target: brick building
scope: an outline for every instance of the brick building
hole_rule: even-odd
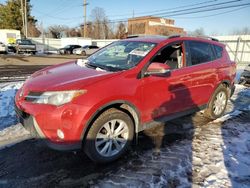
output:
[[[136,34],[145,35],[164,35],[181,34],[185,34],[185,32],[183,28],[178,27],[174,26],[174,25],[175,20],[162,18],[158,17],[146,16],[144,17],[140,17],[132,18],[128,19],[128,35],[138,35]]]

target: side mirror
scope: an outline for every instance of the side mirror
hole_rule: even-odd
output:
[[[154,62],[150,64],[145,74],[146,75],[162,76],[165,77],[170,75],[170,67],[167,65],[162,63]]]

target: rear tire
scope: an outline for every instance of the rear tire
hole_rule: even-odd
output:
[[[84,149],[89,158],[98,163],[106,163],[111,162],[117,159],[126,152],[131,143],[133,139],[134,133],[134,126],[133,122],[128,114],[119,110],[115,109],[109,109],[100,115],[94,122],[89,130],[85,140]]]
[[[82,51],[81,54],[82,56],[86,56],[86,52],[84,51]]]
[[[212,119],[216,119],[220,117],[224,114],[227,105],[228,97],[228,91],[226,87],[222,85],[220,85],[215,91],[208,105],[206,110],[205,111],[205,116]]]

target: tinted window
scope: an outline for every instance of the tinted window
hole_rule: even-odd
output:
[[[95,46],[90,46],[90,49],[97,49],[99,47]]]
[[[214,46],[215,51],[216,55],[217,60],[218,59],[222,57],[223,48],[219,46],[215,45]]]
[[[208,62],[214,60],[214,55],[210,44],[202,42],[191,41],[190,40],[189,45],[191,56],[191,61],[192,65],[196,65],[202,63]]]

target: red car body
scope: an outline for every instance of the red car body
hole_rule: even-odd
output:
[[[127,70],[112,72],[104,71],[100,71],[86,67],[79,67],[75,62],[71,62],[46,68],[33,74],[24,84],[22,88],[17,92],[15,100],[18,112],[24,123],[30,118],[32,123],[41,138],[46,139],[51,147],[58,149],[76,149],[81,147],[85,137],[95,118],[107,109],[116,107],[127,109],[135,124],[135,133],[152,126],[152,122],[159,121],[164,121],[178,117],[204,108],[209,102],[217,87],[221,84],[226,84],[229,89],[233,89],[236,70],[235,63],[230,60],[224,45],[216,41],[199,38],[189,37],[157,38],[146,38],[139,38],[127,39],[124,41],[143,41],[155,43],[156,45],[140,62],[137,66]],[[183,44],[183,53],[182,68],[174,70],[168,72],[170,76],[144,76],[147,69],[148,63],[157,52],[165,46],[177,41]],[[191,66],[188,66],[187,55],[187,47],[186,42],[191,41],[205,42],[223,48],[222,57],[209,62]],[[27,101],[25,97],[31,92],[60,91],[66,90],[86,90],[85,94],[75,98],[70,102],[60,106],[45,104],[38,104]],[[58,129],[62,130],[65,138],[61,139],[58,135]]]

